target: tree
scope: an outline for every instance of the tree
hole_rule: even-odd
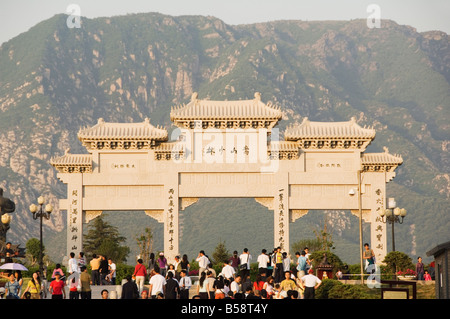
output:
[[[27,241],[26,246],[26,253],[27,259],[28,259],[31,266],[32,266],[38,262],[40,253],[40,240],[36,238],[32,238]],[[44,244],[43,246],[43,255],[45,251],[45,249]]]
[[[130,251],[129,247],[123,246],[119,244],[125,242],[126,238],[119,235],[117,228],[109,224],[103,220],[103,214],[95,219],[92,225],[89,225],[89,229],[86,235],[84,235],[84,249],[86,256],[90,257],[93,254],[103,255],[111,258],[117,263],[125,262]]]
[[[388,269],[392,269],[394,272],[403,271],[407,271],[405,270],[410,269],[414,270],[415,268],[411,258],[406,254],[402,252],[397,251],[393,251],[388,253],[385,257],[383,261],[387,265]]]
[[[327,225],[329,224],[328,220],[328,216],[325,216],[323,229],[316,228],[314,231],[317,240],[320,244],[321,245],[320,250],[329,251],[331,250],[329,249],[336,249],[333,245],[332,237],[332,233],[328,232]]]
[[[216,264],[228,262],[230,255],[229,251],[226,249],[225,242],[220,241],[216,247],[212,255],[213,259],[214,260]]]
[[[137,237],[136,238],[137,243],[139,248],[140,257],[143,261],[144,265],[148,265],[149,261],[149,256],[153,249],[153,236],[152,232],[150,228],[145,228],[144,233]]]

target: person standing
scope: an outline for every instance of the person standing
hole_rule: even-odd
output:
[[[241,276],[239,275],[240,274],[236,275],[234,281],[232,281],[230,287],[230,291],[232,292],[233,296],[238,293],[239,293],[241,289],[240,290]]]
[[[167,260],[165,257],[163,252],[160,252],[158,260],[157,260],[159,268],[159,272],[164,278],[166,275],[167,269],[168,267]]]
[[[185,253],[182,257],[180,264],[181,266],[181,270],[186,270],[187,275],[189,273],[190,265],[188,259],[188,257]]]
[[[6,299],[19,299],[20,289],[20,285],[18,281],[16,279],[14,273],[11,273],[8,278],[9,278],[9,280],[5,285],[5,293]]]
[[[422,259],[419,255],[416,265],[416,268],[417,280],[424,280],[424,265],[422,261]]]
[[[79,252],[79,256],[77,261],[78,267],[78,272],[81,273],[81,268],[82,266],[86,266],[86,260],[84,254],[84,252]]]
[[[170,271],[167,275],[167,278],[166,283],[164,287],[164,293],[165,299],[177,299],[180,294],[180,289],[178,281],[174,278],[174,274]]]
[[[102,259],[95,254],[93,254],[93,258],[90,262],[92,279],[93,285],[100,285],[100,271],[99,273],[100,261]]]
[[[81,266],[80,270],[81,272],[80,277],[81,295],[81,299],[91,299],[91,288],[90,286],[92,282],[86,266]]]
[[[66,297],[65,288],[64,290],[65,284],[63,280],[61,280],[61,277],[59,273],[56,273],[55,276],[55,280],[53,280],[50,284],[49,291],[52,295],[52,299],[65,299]]]
[[[368,273],[372,273],[376,271],[375,270],[373,266],[371,266],[375,264],[375,255],[373,250],[371,249],[370,248],[368,243],[366,243],[365,242],[364,247],[363,259],[366,260],[366,269]]]
[[[122,288],[122,292],[121,299],[138,299],[140,295],[139,291],[138,293],[138,288],[136,284],[132,279],[132,275],[128,275],[127,274],[126,279],[127,282],[123,284]]]
[[[298,272],[297,273],[297,277],[300,279],[304,276],[306,275],[307,259],[306,256],[306,253],[303,249],[301,253],[296,252],[297,260],[297,268]]]
[[[320,286],[322,282],[319,278],[314,275],[313,276],[313,271],[311,268],[308,272],[308,274],[304,276],[300,279],[300,283],[301,285],[304,289],[304,299],[314,299],[315,297],[315,290]]]
[[[111,258],[108,258],[109,272],[108,276],[110,279],[111,285],[116,285],[116,265],[112,260]]]
[[[224,263],[224,265],[222,269],[221,273],[223,276],[225,278],[231,281],[233,281],[236,273],[235,274],[235,270],[231,265],[231,261],[229,261],[229,264]]]
[[[240,260],[237,251],[234,251],[232,256],[229,261],[230,262],[232,267],[234,268],[235,272],[238,272],[238,268]]]
[[[70,258],[68,262],[68,271],[71,276],[74,272],[78,272],[78,267],[77,260],[75,258],[75,253],[71,252],[70,254]]]
[[[155,268],[152,273],[149,283],[150,284],[149,289],[149,295],[150,295],[152,299],[157,299],[157,295],[160,293],[163,293],[166,282],[165,278],[159,273],[159,269]]]
[[[201,276],[203,272],[205,272],[208,268],[209,263],[209,259],[206,256],[204,251],[202,249],[199,253],[199,254],[196,259],[196,260],[199,264],[199,274],[197,275]]]
[[[265,253],[267,252],[266,249],[262,249],[262,251],[260,255],[259,255],[257,259],[259,272],[259,275],[266,277],[267,275],[267,268],[270,263],[270,261],[269,256]]]
[[[14,251],[11,247],[11,242],[7,242],[5,248],[5,263],[13,263],[13,258],[12,258],[14,255]]]
[[[109,267],[108,262],[105,256],[101,254],[100,259],[101,257],[99,270],[100,274],[100,284],[103,285],[107,285],[109,284],[106,278],[109,272]]]
[[[281,247],[277,247],[276,251],[274,254],[274,279],[275,283],[280,283],[283,279],[283,269],[284,271],[283,262],[283,256],[281,252]]]
[[[245,282],[250,272],[250,262],[252,258],[247,248],[244,248],[243,253],[239,256],[240,262],[239,267],[241,275],[241,277]]]
[[[30,294],[30,299],[40,299],[41,286],[41,282],[40,277],[38,272],[37,271],[32,274],[32,278],[31,279],[28,283],[27,287],[24,292],[23,291],[22,298],[28,291]]]
[[[180,273],[180,277],[181,276],[179,285],[180,287],[180,299],[189,299],[189,289],[190,289],[192,285],[192,281],[190,277],[188,275],[187,270],[183,269],[182,269]]]
[[[146,268],[143,264],[143,260],[142,259],[138,259],[133,275],[133,279],[134,278],[139,290],[139,294],[141,294],[143,290],[144,286],[145,279],[147,275]]]

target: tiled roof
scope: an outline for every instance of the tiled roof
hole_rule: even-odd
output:
[[[302,124],[296,123],[287,127],[284,134],[286,140],[296,140],[308,138],[310,139],[315,138],[321,139],[322,138],[340,138],[338,139],[346,138],[373,139],[375,136],[375,130],[371,128],[362,127],[357,124],[355,118],[353,118],[349,121],[345,122],[317,122],[309,121],[308,118],[304,118]]]
[[[259,93],[255,93],[255,99],[249,100],[220,101],[204,100],[197,99],[197,93],[194,93],[189,103],[181,106],[177,106],[172,108],[170,115],[171,121],[182,120],[202,120],[211,119],[250,120],[265,120],[263,119],[277,120],[281,119],[282,113],[280,108],[261,102]]]
[[[51,158],[50,163],[54,166],[70,166],[74,165],[83,166],[91,166],[92,164],[92,155],[90,154],[70,154],[67,149],[65,153],[63,156]]]
[[[391,165],[400,165],[404,162],[401,156],[396,154],[395,155],[389,154],[387,148],[385,148],[385,152],[381,153],[364,153],[362,154],[361,163],[364,165],[382,164]]]
[[[106,139],[115,139],[119,140],[122,139],[134,140],[138,139],[153,140],[167,140],[168,136],[167,130],[158,126],[154,127],[147,118],[144,122],[136,123],[109,123],[100,118],[97,124],[91,127],[80,129],[78,136],[80,140],[89,139],[87,140]]]

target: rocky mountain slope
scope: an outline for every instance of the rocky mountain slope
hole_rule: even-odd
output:
[[[38,223],[32,220],[28,207],[42,193],[58,208],[57,198],[65,198],[65,188],[56,178],[56,172],[48,163],[52,156],[61,155],[69,146],[73,153],[86,152],[76,137],[79,128],[96,123],[99,116],[108,121],[141,121],[148,116],[153,123],[172,128],[169,117],[170,107],[188,101],[193,91],[198,93],[200,98],[223,99],[245,99],[253,97],[254,91],[262,92],[262,101],[271,101],[281,106],[285,115],[279,129],[304,117],[321,121],[345,121],[354,115],[360,125],[373,125],[377,132],[377,137],[367,150],[380,152],[383,146],[403,156],[404,163],[397,171],[397,177],[388,186],[388,196],[396,197],[398,205],[409,210],[405,223],[396,227],[396,248],[413,256],[424,255],[432,246],[449,240],[450,159],[449,155],[450,69],[449,35],[438,31],[419,33],[411,27],[384,20],[380,29],[368,29],[365,20],[308,22],[302,21],[281,21],[233,26],[213,17],[193,16],[175,17],[154,13],[93,19],[82,18],[81,28],[67,28],[66,15],[56,15],[0,46],[0,187],[4,187],[5,195],[17,203],[8,239],[24,246],[27,238],[38,237]],[[236,215],[245,231],[239,241],[228,239],[216,213],[230,203],[218,200],[217,208],[215,202],[205,201],[192,206],[192,211],[209,221],[209,227],[203,227],[186,212],[183,217],[183,249],[195,254],[200,241],[211,252],[220,238],[226,241],[231,250],[243,248],[244,242],[258,250],[272,246],[271,223],[267,235],[251,228],[252,222],[258,215]],[[348,212],[334,212],[330,220],[334,227],[337,253],[347,254],[343,259],[357,262],[358,243],[354,241],[357,222],[353,222]],[[65,214],[56,210],[50,222],[46,222],[45,244],[49,247],[49,254],[57,259],[65,252]],[[291,241],[314,236],[311,229],[323,222],[323,217],[308,215],[292,225]],[[126,232],[133,218],[111,217]],[[266,208],[238,200],[239,206],[254,212]],[[209,229],[196,238],[187,229]],[[159,244],[159,227],[155,225],[155,249]],[[130,231],[129,245],[134,249],[135,241]],[[349,246],[355,253],[345,253]],[[267,224],[274,220],[268,214]]]

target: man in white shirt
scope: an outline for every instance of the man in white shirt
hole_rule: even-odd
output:
[[[189,299],[189,289],[190,289],[192,285],[192,281],[190,277],[188,276],[187,271],[183,269],[182,271],[181,269],[180,276],[181,276],[179,284],[180,290],[180,299]]]
[[[265,277],[267,274],[267,266],[270,261],[270,260],[267,254],[265,253],[267,252],[266,249],[263,249],[261,254],[258,256],[257,260],[258,264],[259,272],[260,275]]]
[[[160,293],[163,293],[166,282],[165,278],[161,275],[157,269],[156,269],[152,271],[154,272],[154,273],[149,282],[150,286],[149,287],[149,295],[150,295],[152,299],[157,299],[157,295]]]
[[[303,276],[300,280],[300,284],[304,289],[304,299],[314,299],[315,297],[315,290],[320,286],[322,282],[319,278],[314,275],[313,276],[313,271],[311,268],[308,272],[308,275]]]
[[[75,260],[75,255],[72,251],[70,254],[70,258],[68,262],[68,270],[69,274],[76,272],[78,273],[78,266],[76,258]]]
[[[232,290],[233,295],[240,292],[240,287],[241,277],[238,273],[238,275],[236,275],[235,280],[231,283],[230,288],[231,292]]]
[[[231,281],[233,281],[234,280],[235,272],[234,268],[230,265],[231,261],[227,264],[225,263],[221,273],[223,276],[225,278]]]
[[[112,260],[111,258],[108,258],[109,270],[108,278],[109,278],[112,285],[115,285],[116,283],[116,265]]]
[[[198,258],[197,256],[196,260],[199,264],[199,278],[203,272],[207,270],[209,264],[209,260],[205,255],[205,253],[202,249],[199,253]]]
[[[243,253],[240,255],[239,260],[240,258],[240,263],[239,267],[241,276],[242,277],[242,281],[245,282],[250,273],[250,262],[252,258],[247,248],[244,248]],[[245,264],[247,266],[244,268],[240,268],[242,267],[240,266]]]

